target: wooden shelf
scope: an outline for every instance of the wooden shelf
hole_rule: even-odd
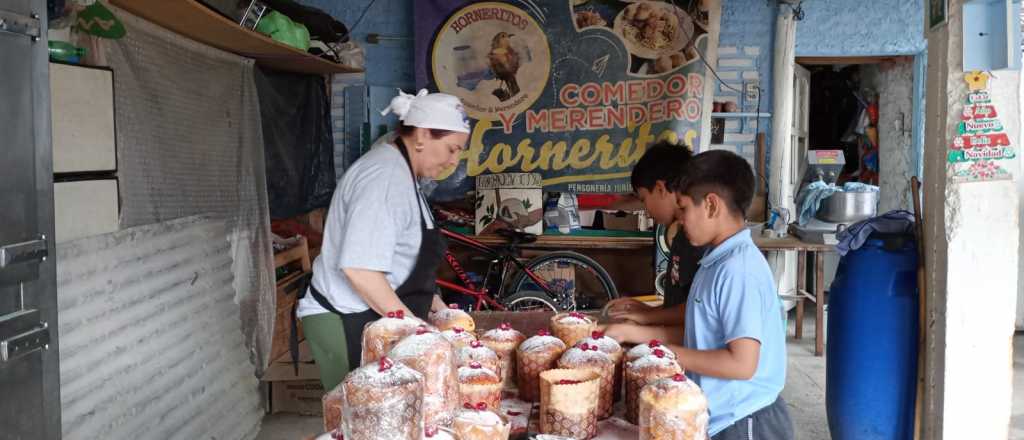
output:
[[[715,112],[710,115],[714,118],[744,118],[748,117],[753,118],[772,118],[771,113],[767,113],[741,112]]]
[[[536,242],[518,246],[523,249],[605,249],[632,250],[652,248],[654,244],[653,237],[612,237],[540,235]],[[495,234],[471,237],[485,244],[492,246],[498,246],[507,244],[508,240]]]
[[[314,74],[347,73],[357,73],[363,70],[331,62],[278,42],[260,33],[245,29],[195,0],[110,0],[114,5],[188,38],[246,57],[255,59],[258,65],[285,71]]]

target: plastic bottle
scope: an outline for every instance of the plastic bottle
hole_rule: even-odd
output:
[[[54,61],[77,64],[86,54],[86,49],[75,46],[67,42],[56,40],[50,40],[48,43],[49,56],[52,61]]]

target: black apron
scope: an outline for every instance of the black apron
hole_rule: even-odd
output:
[[[436,224],[433,229],[429,229],[422,208],[420,210],[421,243],[415,264],[409,276],[396,290],[397,297],[420,319],[427,320],[436,287],[436,275],[447,249],[447,243]],[[372,308],[359,313],[341,313],[310,283],[309,292],[321,307],[341,317],[345,333],[350,370],[354,370],[360,361],[363,330],[366,324],[381,318]],[[399,137],[395,143],[407,164],[414,183],[413,190],[417,198],[417,205],[426,203],[418,189],[407,149],[403,141]]]
[[[699,263],[705,252],[704,248],[698,248],[691,245],[683,230],[679,228],[670,245],[668,268],[668,282],[666,282],[663,307],[673,307],[686,303],[693,280],[699,267]]]

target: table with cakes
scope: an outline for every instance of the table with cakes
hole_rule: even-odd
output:
[[[338,386],[323,397],[324,433],[314,439],[379,440],[492,440],[525,439],[548,440],[591,439],[691,440],[707,438],[708,421],[707,402],[700,388],[686,377],[673,352],[658,341],[627,348],[599,332],[596,317],[578,311],[552,315],[547,327],[527,336],[506,322],[487,329],[478,328],[471,315],[454,307],[430,314],[429,322],[395,311],[365,327],[360,368],[352,370]]]

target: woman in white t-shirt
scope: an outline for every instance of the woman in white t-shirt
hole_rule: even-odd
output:
[[[394,112],[402,123],[396,132],[384,136],[345,172],[333,196],[325,226],[323,247],[313,266],[313,277],[310,289],[299,302],[296,314],[302,321],[304,333],[311,346],[325,389],[333,389],[350,369],[359,366],[363,326],[385,314],[398,311],[425,319],[431,309],[443,308],[444,304],[434,295],[436,274],[447,246],[433,219],[428,205],[419,188],[418,179],[434,178],[455,165],[467,141],[470,126],[459,98],[444,94],[430,94],[423,90],[415,96],[401,93],[383,113]]]

